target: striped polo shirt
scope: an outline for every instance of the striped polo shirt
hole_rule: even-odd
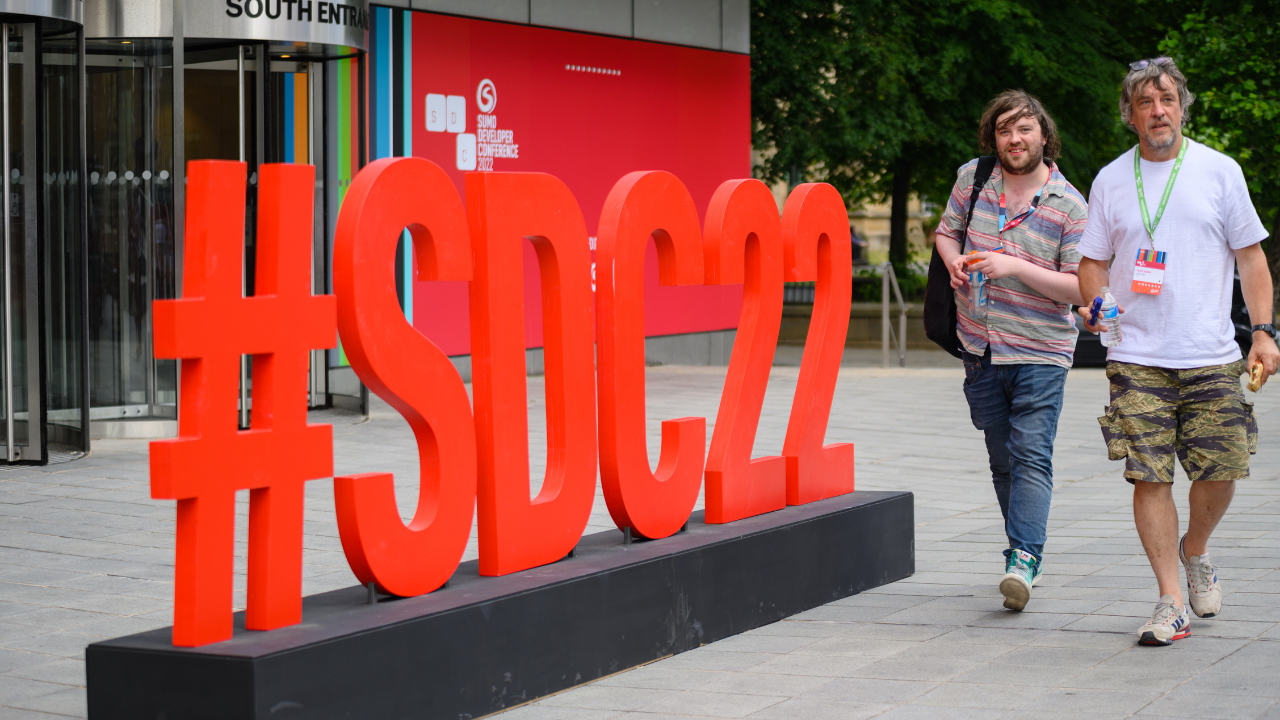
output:
[[[993,364],[1048,364],[1070,367],[1077,336],[1071,305],[1051,300],[1014,277],[988,280],[988,317],[986,322],[974,320],[970,313],[968,284],[962,285],[956,292],[958,335],[965,351],[981,357],[990,346]],[[1003,187],[1001,166],[997,163],[976,204],[963,251],[987,251],[1003,246],[1005,253],[1050,270],[1077,274],[1080,255],[1076,247],[1087,223],[1087,201],[1065,178],[1054,163],[1036,212],[1001,237],[999,231],[999,188]],[[977,166],[976,159],[962,166],[936,233],[940,236],[959,243]]]

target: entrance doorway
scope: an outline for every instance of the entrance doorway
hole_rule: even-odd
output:
[[[329,167],[325,142],[326,112],[333,114],[325,77],[334,62],[353,57],[350,50],[317,44],[203,40],[186,40],[183,48],[181,137],[175,138],[173,41],[162,39],[91,39],[87,44],[88,136],[90,174],[90,296],[98,301],[89,314],[92,426],[94,437],[153,437],[177,434],[178,362],[152,358],[151,301],[180,296],[181,214],[175,195],[183,190],[175,179],[175,147],[184,162],[209,159],[240,160],[248,165],[244,286],[246,294],[254,294],[258,165],[265,162],[309,163],[317,166],[312,271],[314,292],[328,292],[328,248],[338,197],[324,193]],[[324,350],[312,353],[309,406],[324,407],[333,400],[328,383],[330,358]],[[251,412],[251,361],[243,357],[239,422],[248,428]]]
[[[151,301],[177,296],[177,264],[175,186],[172,122],[172,57],[169,43],[161,40],[114,41],[89,40],[86,55],[89,222],[89,331],[91,378],[90,399],[92,421],[123,421],[135,429],[161,434],[168,423],[176,427],[177,382],[175,361],[153,359],[151,339]]]
[[[83,38],[79,25],[56,19],[0,15],[0,155],[0,190],[5,202],[0,228],[0,364],[0,463],[40,464],[81,456],[88,448],[88,407],[86,393],[83,192],[81,60]]]
[[[323,115],[322,92],[325,63],[272,49],[270,43],[255,43],[187,52],[185,68],[185,156],[188,161],[207,159],[238,160],[248,164],[244,285],[246,296],[255,293],[257,184],[259,164],[281,162],[317,165],[313,225],[313,291],[325,289],[327,251],[325,242],[322,144],[315,142]],[[309,406],[320,407],[328,403],[324,351],[313,351],[309,390]],[[240,426],[249,427],[251,411],[252,364],[247,356],[241,361]]]

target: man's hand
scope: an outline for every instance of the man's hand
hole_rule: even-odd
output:
[[[983,251],[967,256],[970,261],[969,267],[970,271],[982,272],[990,279],[998,279],[1018,275],[1027,265],[1026,261],[998,252],[989,252]]]
[[[1077,311],[1084,321],[1084,325],[1087,330],[1095,334],[1099,334],[1107,330],[1106,325],[1101,322],[1101,312],[1100,310],[1097,324],[1092,324],[1091,319],[1091,308],[1092,300],[1089,300],[1089,304],[1078,307]],[[1118,306],[1119,315],[1125,312],[1123,306]]]
[[[1235,251],[1242,292],[1248,309],[1251,323],[1257,325],[1275,322],[1272,300],[1273,288],[1271,275],[1264,251],[1259,243]],[[1246,371],[1251,372],[1256,362],[1261,361],[1264,367],[1262,381],[1264,385],[1269,376],[1275,373],[1280,359],[1274,339],[1262,332],[1253,332],[1253,344],[1248,358]]]
[[[1270,376],[1276,373],[1280,365],[1280,350],[1273,339],[1266,333],[1259,331],[1253,333],[1253,343],[1247,362],[1246,371],[1250,373],[1257,362],[1261,362],[1264,367],[1261,384],[1265,385]]]
[[[960,255],[951,262],[949,266],[950,274],[950,284],[953,289],[957,289],[962,285],[968,281],[968,272],[966,268],[966,256]]]

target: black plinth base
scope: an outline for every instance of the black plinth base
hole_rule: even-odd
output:
[[[86,651],[90,720],[132,719],[457,718],[478,717],[767,624],[820,605],[907,577],[914,572],[913,499],[911,493],[859,492],[724,525],[705,525],[697,512],[685,531],[667,539],[624,545],[622,532],[610,531],[584,537],[574,556],[552,565],[499,578],[479,578],[476,562],[463,563],[447,587],[426,596],[369,603],[366,589],[359,586],[307,597],[301,624],[270,632],[245,632],[241,614],[232,640],[196,649],[173,648],[169,628],[93,644]]]

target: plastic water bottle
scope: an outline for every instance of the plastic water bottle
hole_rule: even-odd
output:
[[[1102,291],[1103,302],[1098,314],[1100,321],[1105,324],[1107,329],[1101,335],[1101,345],[1108,347],[1118,346],[1122,341],[1122,334],[1118,303],[1109,291],[1109,287],[1103,286]]]
[[[984,273],[980,271],[969,271],[969,303],[971,317],[975,320],[985,323],[988,316],[988,292],[986,287],[988,280]],[[1003,252],[1003,245],[988,251],[992,253]],[[973,255],[978,251],[970,251],[968,255]],[[976,257],[968,262],[977,262]]]
[[[971,317],[977,321],[985,321],[988,313],[986,285],[987,280],[984,273],[972,270],[969,274],[969,305]]]

